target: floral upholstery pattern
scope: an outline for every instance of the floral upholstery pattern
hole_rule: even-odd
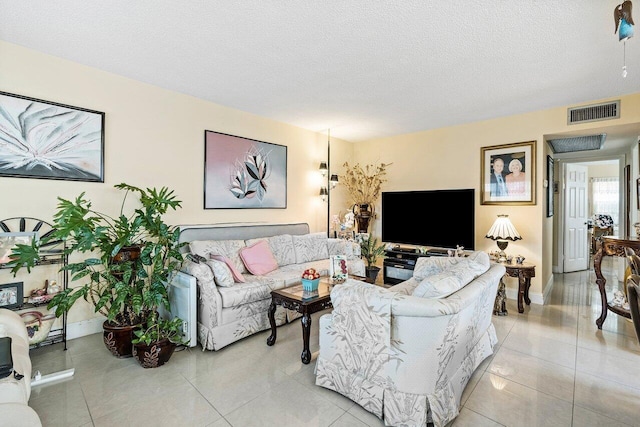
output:
[[[248,272],[239,255],[239,251],[241,248],[246,246],[244,240],[204,240],[202,241],[193,241],[189,243],[189,248],[191,253],[200,255],[205,258],[209,258],[211,254],[216,255],[220,255],[228,258],[232,261],[238,272],[243,273]]]
[[[455,292],[470,282],[478,276],[488,270],[489,266],[489,258],[480,258],[487,262],[480,262],[476,259],[464,258],[443,271],[428,276],[423,279],[413,292],[414,296],[426,298],[443,298]]]
[[[418,282],[416,278],[409,279],[409,285],[400,284],[386,289],[355,281],[348,281],[332,291],[333,312],[320,317],[320,349],[316,364],[316,384],[337,391],[383,419],[386,425],[401,426],[425,426],[431,422],[437,427],[443,426],[452,421],[458,414],[461,395],[471,376],[480,363],[492,353],[497,340],[491,320],[493,305],[499,281],[506,271],[504,265],[492,264],[487,271],[445,299],[423,298],[404,294]],[[400,285],[402,292],[393,291]]]
[[[296,236],[292,236],[296,258],[296,264],[325,259],[329,258],[327,238],[326,233],[312,233],[310,234]]]
[[[476,251],[471,253],[468,257],[420,257],[416,262],[413,275],[418,281],[422,281],[425,277],[440,273],[459,263],[468,264],[473,262],[478,263],[488,268],[490,264],[490,260],[487,253],[480,251]]]
[[[254,333],[270,328],[268,317],[268,311],[271,300],[271,291],[300,283],[302,270],[313,268],[324,274],[328,274],[329,260],[328,249],[330,245],[339,254],[347,255],[349,272],[356,275],[365,275],[364,261],[359,258],[359,247],[355,242],[333,243],[327,238],[325,233],[315,233],[298,236],[294,236],[286,234],[263,238],[240,240],[197,240],[190,242],[189,246],[191,251],[207,258],[206,262],[196,263],[186,259],[181,270],[197,278],[198,294],[198,339],[203,349],[216,350]],[[279,266],[276,270],[262,275],[252,275],[247,271],[237,252],[242,248],[260,241],[266,240]],[[222,262],[227,269],[209,259],[210,255],[221,255],[231,260],[230,265],[236,266],[238,259],[243,267],[241,276],[245,282],[230,283],[227,274],[228,266]],[[277,306],[275,316],[277,326],[300,317],[299,313]],[[297,262],[298,256],[309,261]],[[297,237],[298,244],[294,246],[294,237]]]
[[[226,287],[233,286],[235,282],[231,271],[225,262],[212,259],[206,261],[206,264],[210,267],[212,272],[214,276],[214,280],[216,285],[222,287]]]

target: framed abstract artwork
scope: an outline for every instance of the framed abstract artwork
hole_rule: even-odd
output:
[[[287,208],[287,146],[205,130],[204,200],[204,209],[246,209],[269,208]]]
[[[0,176],[30,178],[104,182],[104,125],[105,113],[8,93],[0,91]]]
[[[492,146],[481,148],[481,205],[536,205],[535,193],[536,155],[536,140],[517,143]]]

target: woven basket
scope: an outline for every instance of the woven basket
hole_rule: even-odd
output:
[[[46,339],[56,318],[54,313],[44,315],[41,311],[31,311],[20,313],[20,314],[27,329],[29,340],[29,344],[31,345],[40,343]]]

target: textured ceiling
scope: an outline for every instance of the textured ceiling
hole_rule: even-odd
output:
[[[237,1],[199,0],[184,2],[165,0],[40,0],[18,1],[0,0],[0,39],[151,84],[316,131],[331,129],[331,136],[354,141],[419,131],[560,106],[577,104],[640,91],[640,35],[626,42],[627,78],[622,78],[623,46],[614,31],[613,9],[620,1],[600,0],[519,0],[430,2],[425,0],[380,1],[364,0],[286,1],[254,0]]]

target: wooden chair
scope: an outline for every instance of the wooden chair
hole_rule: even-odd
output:
[[[626,285],[629,305],[630,307],[631,317],[634,325],[637,338],[640,344],[640,275],[632,274],[627,280]]]

